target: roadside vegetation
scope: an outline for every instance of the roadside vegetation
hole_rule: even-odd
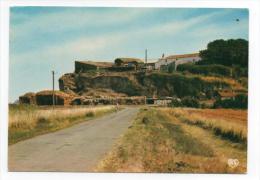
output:
[[[232,138],[225,138],[214,133],[210,130],[194,123],[196,118],[201,119],[204,124],[212,124],[213,127],[219,127],[223,132],[233,127],[234,133],[240,134],[242,139],[247,137],[246,111],[242,111],[215,109],[213,110],[179,108],[143,108],[139,113],[132,125],[114,148],[99,165],[96,170],[98,172],[168,172],[191,173],[246,173],[246,146],[243,141],[238,141]],[[228,166],[228,159],[239,159],[239,164],[236,168]]]
[[[47,107],[40,107],[28,105],[9,105],[9,144],[13,144],[19,141],[33,137],[42,134],[55,131],[61,129],[71,126],[77,123],[92,119],[106,114],[115,111],[115,106],[108,106],[86,107],[55,107],[54,110],[51,106]]]

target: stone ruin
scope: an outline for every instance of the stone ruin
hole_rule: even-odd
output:
[[[19,97],[19,103],[24,104],[36,104],[36,94],[31,92],[25,94],[24,95]]]
[[[35,93],[27,93],[24,95],[19,97],[19,103],[22,104],[41,105],[53,105],[53,91],[51,90],[44,90],[46,91],[42,91]],[[55,105],[70,105],[72,101],[75,96],[70,94],[65,93],[61,91],[54,91],[54,97]]]

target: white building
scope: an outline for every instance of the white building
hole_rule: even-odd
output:
[[[199,53],[192,53],[194,54],[190,54],[174,55],[169,56],[159,59],[155,64],[155,69],[160,69],[162,65],[163,66],[168,65],[173,63],[175,71],[177,67],[177,66],[181,64],[192,62],[193,63],[201,60],[201,56],[200,58]]]

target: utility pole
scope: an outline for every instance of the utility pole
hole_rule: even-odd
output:
[[[52,93],[53,107],[54,109],[55,103],[55,71],[52,71],[52,87],[53,85],[52,90],[53,92]]]
[[[145,64],[147,64],[147,49],[145,49]]]

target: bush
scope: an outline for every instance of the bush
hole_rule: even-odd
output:
[[[173,99],[171,105],[173,107],[182,107],[182,105],[181,100],[175,99]]]
[[[146,75],[140,74],[137,75],[136,78],[141,86],[136,86],[137,91],[142,95],[150,96],[151,97],[155,94],[159,97],[173,97],[182,98],[186,96],[196,97],[196,98],[200,97],[201,93],[205,93],[206,91],[211,90],[222,88],[230,88],[230,86],[227,82],[220,80],[218,80],[208,81],[196,76],[190,76],[192,75],[187,76],[180,73],[158,73],[153,72],[155,73],[147,73]]]
[[[248,77],[248,69],[249,68],[245,67],[234,66],[232,69],[232,77],[236,78],[241,77]]]
[[[248,99],[247,95],[241,94],[238,95],[233,98],[227,99],[222,100],[220,99],[215,102],[213,107],[216,108],[232,108],[243,109],[247,109],[248,105]]]
[[[39,117],[37,120],[37,124],[43,124],[50,123],[50,120],[44,117]]]
[[[188,96],[184,97],[184,98],[180,100],[176,99],[173,99],[171,105],[173,107],[191,107],[198,108],[200,105],[198,99],[197,99],[193,97]]]
[[[203,85],[207,86],[208,84],[200,79],[198,78],[192,78],[183,75],[175,74],[169,74],[155,73],[150,75],[146,76],[144,81],[148,82],[150,81],[153,86],[159,88],[158,95],[161,96],[171,96],[176,95],[177,97],[192,96],[198,96],[199,92],[202,91]]]
[[[229,76],[231,75],[231,71],[230,68],[222,65],[218,65],[214,64],[210,65],[196,65],[188,63],[186,64],[182,64],[177,67],[177,71],[183,71],[181,72],[187,71],[191,73],[198,74],[209,75],[213,74],[225,76]]]
[[[95,116],[94,112],[87,112],[86,115],[86,117],[94,117]]]
[[[199,106],[199,101],[196,99],[192,97],[184,97],[181,102],[183,106],[190,107],[198,108]]]
[[[143,117],[142,122],[144,124],[148,124],[149,123],[149,119],[147,117]]]

